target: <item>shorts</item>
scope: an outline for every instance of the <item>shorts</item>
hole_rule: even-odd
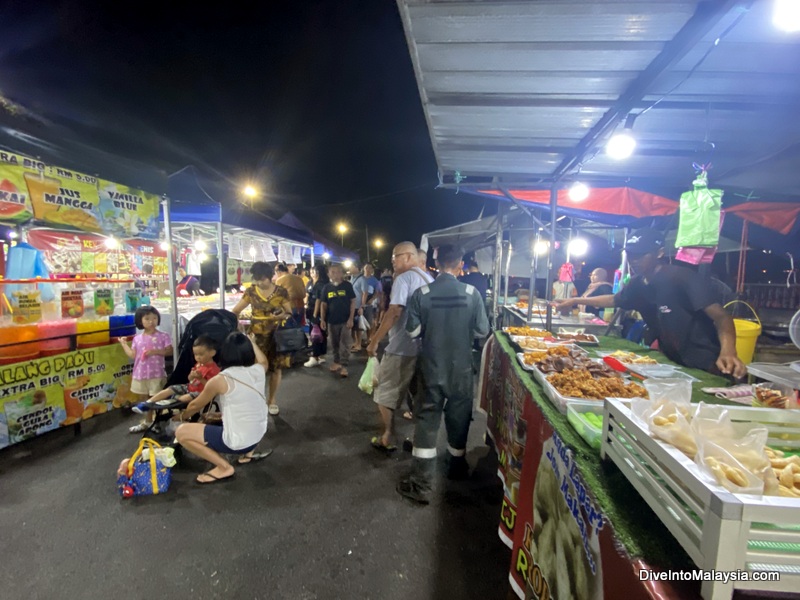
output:
[[[228,447],[223,440],[223,426],[207,425],[204,428],[204,441],[207,447],[221,454],[245,454],[255,449],[258,444],[254,444],[244,449],[234,450]]]
[[[188,391],[188,385],[184,384],[178,384],[176,385],[170,386],[171,391],[177,396],[189,394],[193,400],[199,396],[200,392]]]
[[[166,378],[162,378],[140,379],[132,379],[130,391],[135,394],[142,395],[152,396],[163,390],[166,382]]]
[[[405,356],[385,353],[380,363],[378,382],[378,386],[374,393],[374,402],[392,410],[400,408],[408,393],[411,382],[414,376],[417,359],[417,356]]]
[[[371,305],[363,307],[363,315],[369,324],[370,329],[375,327],[374,319],[375,317],[375,307]]]

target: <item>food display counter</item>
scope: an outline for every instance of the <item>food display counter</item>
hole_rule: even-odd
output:
[[[498,534],[512,550],[509,578],[511,587],[519,598],[633,599],[646,598],[701,598],[701,581],[656,580],[654,574],[687,573],[697,568],[691,557],[634,487],[628,477],[613,464],[601,460],[599,443],[608,432],[601,429],[600,440],[578,433],[585,423],[585,411],[603,414],[603,400],[572,404],[564,415],[518,356],[520,349],[505,332],[496,332],[486,345],[482,360],[480,387],[481,408],[488,414],[487,433],[495,445],[499,460],[498,474],[505,487]],[[726,387],[728,381],[698,370],[681,369],[691,382],[692,402],[717,403],[730,406],[734,404],[701,391],[705,387]],[[670,362],[661,354],[617,338],[601,337],[599,351],[624,350],[651,357],[663,365]],[[763,593],[752,596],[737,597],[765,597]]]
[[[90,279],[57,280],[30,279],[26,280],[0,280],[0,449],[57,428],[76,424],[121,406],[134,398],[130,393],[132,363],[116,341],[120,337],[133,335],[135,331],[133,313],[142,299],[132,280]]]
[[[595,335],[604,335],[608,332],[609,324],[605,322],[601,323],[592,323],[591,319],[583,318],[571,315],[565,316],[554,312],[552,321],[554,330],[562,329],[571,331],[579,329]],[[503,320],[506,325],[527,325],[533,327],[544,327],[546,318],[544,314],[534,314],[529,322],[527,319],[527,314],[522,310],[514,306],[503,306],[504,318]],[[612,326],[611,330],[617,334],[622,330],[619,324]]]

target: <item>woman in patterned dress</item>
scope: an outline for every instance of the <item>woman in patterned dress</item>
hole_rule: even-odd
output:
[[[250,270],[253,282],[233,310],[237,317],[248,306],[252,307],[251,323],[247,332],[255,336],[255,343],[268,359],[269,384],[268,409],[270,414],[275,415],[279,414],[276,396],[282,377],[282,369],[290,366],[291,356],[286,354],[277,354],[274,332],[281,323],[291,316],[292,310],[287,290],[273,283],[274,270],[272,266],[264,262],[255,262]]]

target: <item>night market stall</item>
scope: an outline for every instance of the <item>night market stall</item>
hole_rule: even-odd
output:
[[[131,277],[142,273],[146,264],[155,274],[166,270],[165,255],[157,250],[159,229],[158,220],[160,199],[157,195],[16,153],[0,150],[0,221],[9,224],[0,290],[0,448],[57,428],[72,425],[122,406],[130,400],[131,363],[116,340],[135,333],[133,312],[150,299]]]
[[[204,284],[205,292],[195,295],[189,293],[177,294],[171,289],[155,304],[164,310],[163,317],[168,326],[179,335],[192,316],[205,308],[234,306],[241,297],[241,286],[250,282],[249,268],[253,262],[258,261],[302,264],[303,253],[310,253],[310,261],[314,261],[314,241],[309,233],[281,223],[244,204],[232,188],[219,185],[198,176],[193,168],[189,167],[169,177],[170,216],[169,223],[176,258],[189,276],[212,280],[212,285]],[[209,256],[216,256],[216,269],[206,269]],[[165,212],[161,217],[167,226],[167,216]],[[180,315],[179,321],[172,318],[173,314]]]
[[[437,2],[398,0],[442,187],[546,208],[545,238],[555,247],[560,216],[570,209],[625,213],[624,198],[603,196],[598,188],[621,187],[646,191],[666,200],[664,216],[679,211],[679,236],[693,219],[687,207],[704,205],[693,224],[710,215],[698,243],[684,244],[699,262],[713,254],[718,241],[721,210],[726,209],[725,228],[738,225],[743,256],[749,246],[793,253],[798,243],[796,163],[800,124],[794,117],[800,98],[800,38],[780,28],[800,27],[800,15],[790,12],[772,18],[781,3],[707,2],[663,3],[621,2]],[[600,337],[596,347],[528,327],[495,333],[484,349],[480,401],[488,416],[488,434],[497,448],[505,494],[498,533],[512,549],[509,584],[519,598],[697,598],[764,597],[770,592],[795,592],[800,581],[799,495],[794,484],[800,426],[796,389],[768,385],[732,389],[728,380],[672,364],[659,352],[615,338]],[[706,423],[715,419],[730,425],[724,432],[758,431],[750,441],[758,466],[729,445],[732,438],[718,437],[716,453]],[[548,253],[546,293],[550,293],[555,257]]]

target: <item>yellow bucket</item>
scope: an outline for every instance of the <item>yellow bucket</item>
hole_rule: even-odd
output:
[[[754,355],[757,339],[762,332],[762,328],[760,320],[755,310],[746,302],[735,300],[725,305],[725,308],[735,303],[742,303],[752,311],[755,318],[756,322],[749,320],[733,318],[736,332],[736,349],[738,357],[746,364],[751,364]]]

